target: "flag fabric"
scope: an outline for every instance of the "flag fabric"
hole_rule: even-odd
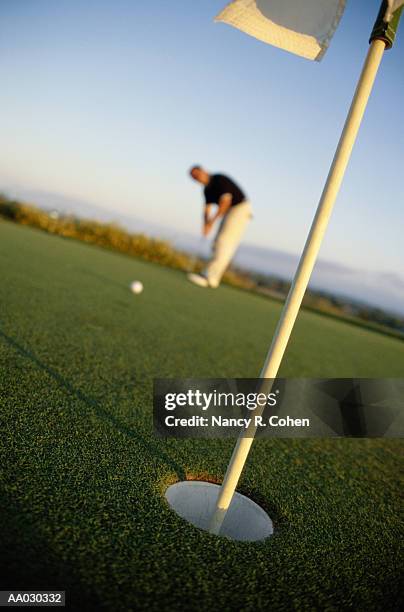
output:
[[[387,0],[387,4],[388,6],[385,15],[385,21],[388,22],[390,21],[393,15],[393,14],[396,10],[404,5],[404,0]]]
[[[345,0],[233,0],[215,17],[215,21],[225,22],[262,41],[311,60],[320,60],[327,49],[330,41],[338,25],[346,4]],[[403,4],[404,0],[399,0]]]

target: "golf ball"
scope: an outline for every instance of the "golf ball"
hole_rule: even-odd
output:
[[[130,284],[130,288],[132,292],[136,294],[140,294],[143,290],[143,286],[142,282],[138,281],[134,281]]]

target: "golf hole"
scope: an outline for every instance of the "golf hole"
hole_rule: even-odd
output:
[[[200,529],[208,531],[209,522],[212,516],[220,489],[219,485],[201,481],[184,481],[171,485],[167,490],[165,496],[169,505],[179,516]],[[220,532],[220,536],[224,536],[236,541],[262,541],[273,534],[273,524],[270,518],[262,508],[247,497],[237,492],[234,495]]]

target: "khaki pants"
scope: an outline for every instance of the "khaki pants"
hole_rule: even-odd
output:
[[[206,268],[205,273],[211,287],[217,287],[237,248],[245,231],[247,225],[252,216],[251,211],[251,205],[249,201],[245,201],[233,207],[231,207],[222,220],[216,235],[213,245],[213,257]]]

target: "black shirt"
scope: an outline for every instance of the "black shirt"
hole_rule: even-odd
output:
[[[232,201],[231,206],[234,206],[246,200],[244,192],[231,180],[231,179],[224,175],[220,174],[212,174],[209,182],[204,189],[204,193],[206,204],[214,203],[218,204],[221,196],[226,193],[232,194]]]

